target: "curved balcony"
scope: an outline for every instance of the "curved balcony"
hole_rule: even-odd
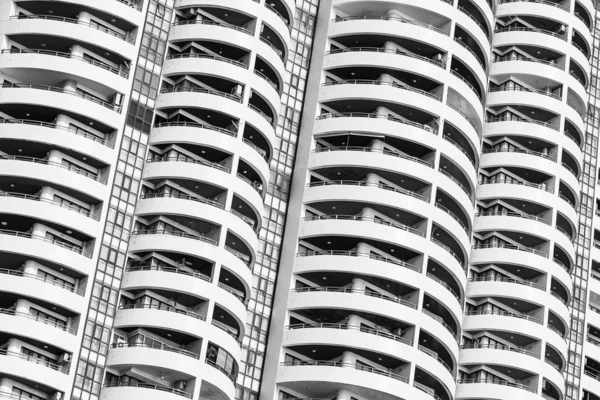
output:
[[[60,148],[71,149],[81,154],[85,154],[101,161],[106,164],[110,164],[112,160],[112,149],[114,149],[114,144],[109,141],[90,134],[80,129],[70,127],[66,127],[52,123],[32,120],[14,119],[0,119],[0,137],[26,141],[39,142],[43,138],[43,143],[48,143]]]
[[[195,297],[202,293],[202,298],[208,298],[214,301],[222,307],[231,312],[234,317],[238,320],[238,324],[244,320],[246,313],[245,306],[239,300],[220,288],[216,285],[209,282],[201,276],[182,273],[182,271],[176,270],[163,270],[144,268],[146,269],[130,270],[124,275],[122,286],[123,290],[130,290],[134,291],[150,288],[155,288],[159,290],[167,290],[174,293],[179,293],[186,296]]]
[[[409,385],[408,379],[400,375],[370,367],[358,366],[353,362],[331,361],[300,361],[296,362],[284,362],[280,364],[277,379],[277,384],[291,384],[299,382],[309,383],[313,385],[323,386],[327,383],[329,387],[333,383],[351,391],[355,388],[366,389],[377,395],[382,395],[390,393],[402,393],[404,397],[417,400],[431,400],[432,396],[414,386]]]
[[[33,69],[45,69],[60,73],[65,76],[77,75],[81,79],[100,83],[107,88],[112,88],[116,89],[120,92],[125,92],[127,88],[127,81],[129,77],[129,71],[122,68],[116,68],[104,62],[74,54],[63,52],[40,49],[3,49],[0,54],[0,58],[3,68],[20,69],[24,70]]]
[[[172,371],[177,371],[185,380],[194,377],[202,366],[200,360],[200,356],[195,353],[178,348],[171,347],[164,345],[148,345],[145,343],[113,343],[107,357],[106,366],[118,369],[133,365],[157,369],[164,369]]]
[[[206,321],[205,317],[197,313],[179,308],[168,306],[154,306],[141,304],[139,305],[129,305],[120,307],[115,316],[115,328],[138,327],[149,327],[167,330],[168,331],[172,330],[182,332],[200,339],[211,341],[237,358],[240,352],[240,341],[213,324]],[[242,331],[239,337],[243,337],[244,332]]]
[[[252,207],[257,215],[261,218],[264,211],[263,202],[261,195],[255,186],[250,182],[245,181],[229,172],[218,164],[189,162],[186,162],[175,159],[171,159],[167,158],[144,163],[144,178],[152,180],[167,179],[185,179],[194,182],[203,182],[226,189],[232,190]]]
[[[402,315],[405,320],[418,325],[423,329],[430,333],[446,345],[454,356],[458,356],[458,345],[456,337],[457,333],[438,316],[425,310],[418,311],[416,305],[399,298],[376,293],[372,294],[363,290],[355,290],[351,288],[327,287],[307,287],[309,288],[293,289],[288,299],[288,310],[298,310],[310,308],[335,308],[362,311],[375,315],[382,315],[393,319],[397,315]]]
[[[44,85],[20,84],[12,84],[3,87],[3,95],[0,102],[4,104],[21,104],[36,105],[50,109],[54,108],[58,105],[63,105],[66,112],[85,116],[92,120],[101,121],[115,129],[118,129],[118,122],[120,118],[115,118],[122,110],[121,106],[100,100],[95,97],[64,88]]]
[[[237,133],[224,129],[202,124],[187,122],[165,122],[156,125],[151,132],[150,137],[150,142],[154,144],[191,143],[213,148],[226,150],[238,155],[253,167],[259,174],[263,182],[267,182],[270,174],[268,160],[264,149],[258,148],[250,142],[240,139]],[[273,147],[276,137],[265,137],[268,147],[266,150],[270,156],[273,152]]]
[[[23,354],[2,349],[0,352],[0,373],[4,376],[18,376],[45,386],[54,390],[64,392],[72,385],[72,378],[69,377],[69,371],[65,368],[54,363],[40,359],[36,357]]]
[[[143,398],[147,400],[180,400],[184,398],[192,399],[192,394],[184,391],[166,386],[154,385],[141,382],[121,382],[114,384],[110,384],[103,387],[102,391],[103,399],[110,400],[119,400],[125,398]]]
[[[15,15],[10,17],[7,23],[6,35],[28,35],[55,36],[67,38],[75,38],[79,39],[84,38],[86,42],[102,49],[106,49],[113,53],[117,53],[128,59],[135,59],[135,38],[125,35],[99,24],[95,24],[88,21],[80,21],[77,19],[67,18],[51,15]]]
[[[495,379],[465,379],[461,380],[457,380],[457,384],[456,399],[463,399],[476,398],[479,396],[485,396],[492,399],[509,399],[532,400],[539,399],[537,390],[525,385],[518,383],[513,383],[505,380]]]
[[[376,329],[367,328],[356,325],[340,324],[296,324],[287,326],[282,346],[341,346],[355,350],[370,352],[375,354],[380,353],[385,349],[386,354],[402,355],[403,359],[418,365],[439,379],[453,392],[455,386],[453,369],[439,357],[423,357],[423,352],[427,350],[415,347],[411,340]]]
[[[420,288],[451,309],[457,319],[461,318],[461,309],[462,303],[461,296],[448,284],[430,273],[423,275],[420,267],[400,260],[353,251],[323,251],[319,252],[297,253],[293,270],[297,273],[326,272],[337,273],[341,271],[358,275],[362,275],[366,273],[370,276],[393,281]],[[452,270],[448,269],[452,275],[460,291],[464,292],[466,280],[463,271],[457,271],[461,275],[454,275]]]
[[[20,270],[0,269],[0,293],[13,293],[31,298],[36,298],[52,304],[57,304],[73,312],[82,314],[86,308],[83,291],[72,286],[57,282],[49,278],[42,277],[35,274],[27,273]]]

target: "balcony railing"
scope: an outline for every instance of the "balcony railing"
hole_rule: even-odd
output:
[[[428,166],[430,168],[434,168],[434,163],[425,161],[417,157],[410,156],[405,154],[385,149],[380,149],[368,147],[354,146],[343,146],[339,147],[323,147],[314,149],[313,153],[333,152],[340,151],[350,151],[370,153],[376,153],[404,159],[424,165]]]
[[[154,390],[172,393],[192,400],[192,394],[184,392],[184,391],[177,389],[159,385],[144,383],[146,382],[138,382],[131,381],[127,382],[117,382],[105,384],[105,388],[124,387],[134,387]]]
[[[291,330],[304,329],[325,329],[348,330],[358,331],[396,341],[412,346],[413,342],[410,340],[398,335],[393,334],[384,330],[371,328],[363,326],[337,323],[302,323],[300,324],[294,324],[286,326],[285,329]]]
[[[442,138],[450,143],[460,150],[468,159],[473,166],[477,169],[476,161],[472,159],[471,156],[463,147],[446,135],[442,135]]]
[[[112,343],[111,348],[130,348],[137,347],[165,351],[173,353],[179,354],[190,357],[195,359],[199,359],[200,357],[198,354],[182,349],[166,345],[166,344],[154,342],[153,344],[149,344],[144,342],[134,342],[130,343]]]
[[[454,213],[444,206],[436,202],[435,207],[443,211],[453,218],[453,219],[459,223],[459,224],[468,235],[469,233],[467,226],[454,214]]]
[[[30,84],[10,83],[5,83],[1,86],[3,90],[4,89],[32,89],[51,92],[65,94],[83,99],[99,105],[108,109],[116,112],[121,114],[122,106],[120,105],[114,104],[98,99],[98,98],[85,93],[81,93],[74,90],[64,88],[45,85]]]
[[[474,316],[487,315],[502,316],[520,319],[522,319],[533,322],[537,324],[542,324],[542,320],[538,318],[523,314],[520,314],[509,312],[497,310],[477,310],[471,311],[465,313],[466,316]]]
[[[224,205],[212,200],[204,198],[183,194],[164,193],[147,193],[140,196],[140,199],[165,198],[171,198],[197,202],[199,203],[206,204],[219,209],[225,209]]]
[[[548,254],[535,249],[529,247],[523,246],[514,245],[505,243],[506,244],[476,244],[471,247],[475,250],[482,249],[504,249],[521,251],[530,253],[544,257],[544,258],[548,258]]]
[[[32,315],[28,313],[22,312],[17,311],[13,309],[8,309],[0,308],[0,314],[19,317],[20,318],[24,318],[45,324],[53,327],[73,335],[77,334],[76,330],[68,327],[63,323],[54,319],[50,319]]]
[[[208,282],[212,282],[212,278],[204,274],[197,272],[191,272],[178,268],[173,267],[153,266],[133,266],[125,269],[125,272],[142,272],[153,271],[171,273],[179,274],[191,277],[200,279]]]
[[[442,61],[440,61],[429,58],[413,53],[398,49],[392,49],[376,47],[347,47],[349,48],[338,49],[334,49],[327,52],[326,51],[326,55],[343,53],[350,52],[370,52],[385,53],[404,56],[416,59],[430,63],[444,69],[446,64]]]
[[[208,89],[200,87],[170,87],[161,89],[160,94],[171,93],[180,93],[184,92],[189,93],[200,93],[212,95],[226,98],[234,101],[240,103],[242,102],[242,98],[240,96],[223,92],[216,90]]]
[[[400,304],[413,309],[417,309],[416,305],[410,302],[395,296],[392,296],[376,292],[369,291],[361,289],[354,289],[350,287],[324,287],[310,287],[296,288],[290,289],[292,293],[322,292],[336,293],[357,294],[365,295],[369,297],[377,298],[389,301]]]
[[[106,27],[93,21],[80,21],[77,19],[67,18],[58,16],[50,15],[16,15],[8,17],[11,20],[19,20],[28,19],[45,20],[61,22],[76,24],[92,28],[101,31],[124,41],[128,43],[135,44],[135,38],[131,38],[127,35]]]
[[[504,217],[511,217],[527,219],[542,223],[547,225],[551,225],[550,221],[533,215],[517,213],[513,212],[506,212],[503,211],[499,212],[483,212],[475,214],[475,217],[499,216]]]
[[[147,159],[146,162],[147,164],[151,163],[172,162],[179,162],[192,164],[196,164],[205,166],[229,173],[232,171],[228,168],[218,163],[206,161],[201,159],[193,159],[182,156],[180,157],[176,156],[174,157],[159,157]]]
[[[512,179],[487,178],[486,178],[482,180],[479,184],[481,185],[496,184],[506,184],[523,186],[530,187],[548,192],[553,194],[555,190],[542,183],[543,184],[532,183],[524,181],[519,181]]]
[[[251,264],[250,257],[226,245],[224,250],[226,250],[235,256],[240,260],[249,268],[251,268]]]
[[[566,37],[559,33],[554,32],[546,30],[528,27],[498,27],[495,29],[495,33],[512,32],[530,32],[539,33],[551,36],[559,39],[565,41],[567,40]]]
[[[545,291],[545,286],[528,281],[524,280],[519,280],[511,278],[499,277],[484,277],[482,278],[469,278],[467,282],[494,282],[511,283],[526,286]]]
[[[381,115],[376,113],[356,112],[349,112],[347,113],[325,113],[318,116],[316,120],[321,120],[333,118],[361,118],[382,119],[411,126],[424,130],[430,133],[437,134],[437,130],[428,125],[422,124],[405,119],[396,117],[391,115]]]
[[[537,394],[537,390],[519,383],[514,383],[499,379],[461,379],[457,380],[457,384],[490,384],[506,386],[528,391]]]
[[[399,260],[393,258],[389,258],[373,254],[356,252],[356,251],[332,250],[328,251],[311,251],[301,252],[296,254],[297,257],[324,256],[338,256],[359,257],[363,257],[396,265],[407,268],[420,273],[423,269],[421,267]]]
[[[285,58],[284,55],[283,51],[280,50],[265,37],[264,36],[260,36],[260,41],[264,43],[269,47],[279,56],[282,61],[286,61],[283,59]]]
[[[246,69],[249,68],[248,64],[235,60],[220,56],[216,56],[208,54],[200,53],[184,53],[182,54],[171,54],[166,57],[167,60],[176,59],[198,58],[199,59],[210,59],[230,64]]]
[[[358,20],[371,20],[394,21],[409,24],[411,25],[425,28],[441,34],[445,36],[449,36],[448,33],[432,25],[400,17],[390,16],[384,15],[386,16],[352,16],[340,18],[332,19],[331,22],[334,23],[349,21]]]
[[[224,368],[216,363],[206,358],[205,362],[212,367],[217,369],[227,376],[234,384],[237,378],[237,374],[229,371]]]
[[[452,374],[453,374],[453,369],[440,357],[439,357],[435,351],[431,350],[425,346],[419,345],[418,347],[420,351],[435,359],[438,362],[446,369]]]
[[[21,353],[9,351],[5,349],[0,349],[0,356],[6,356],[11,357],[41,365],[64,374],[68,374],[70,372],[66,368],[59,365],[55,363],[33,356],[28,355]]]
[[[162,305],[140,304],[127,304],[119,307],[119,310],[137,310],[142,309],[163,311],[170,312],[187,316],[203,321],[207,319],[201,315],[194,312],[178,308],[174,306]]]
[[[54,123],[50,123],[41,121],[30,120],[24,119],[8,119],[0,118],[0,123],[11,124],[21,124],[26,125],[37,126],[54,129],[64,130],[74,134],[85,138],[101,144],[110,148],[114,148],[114,145],[106,140],[94,135],[87,132],[82,129],[73,127],[74,126],[65,127],[58,125]]]
[[[408,383],[408,378],[402,376],[388,371],[374,368],[369,366],[357,365],[353,362],[333,361],[307,360],[298,361],[286,362],[280,363],[280,367],[312,366],[321,367],[333,367],[350,368],[380,375],[404,382],[404,383]]]
[[[205,19],[201,20],[197,20],[188,20],[176,21],[172,23],[172,26],[193,25],[206,25],[222,27],[240,32],[251,36],[254,34],[251,30],[234,25],[226,23],[222,23],[211,20]]]
[[[153,128],[172,127],[188,127],[205,129],[214,131],[228,135],[233,137],[237,137],[237,132],[232,131],[224,128],[216,127],[211,125],[203,124],[192,122],[179,121],[177,122],[163,122],[155,124]]]
[[[547,159],[551,161],[556,162],[557,161],[556,156],[554,156],[540,152],[530,150],[526,149],[514,148],[490,148],[488,149],[484,149],[483,152],[484,154],[503,153],[517,153],[531,155]]]
[[[6,235],[24,238],[31,239],[40,240],[62,248],[76,253],[81,255],[87,258],[92,258],[91,254],[86,252],[81,248],[77,246],[67,244],[63,242],[52,239],[47,238],[44,236],[39,235],[35,235],[30,232],[25,232],[10,230],[0,230],[0,235]]]
[[[451,254],[456,261],[460,264],[463,269],[465,268],[465,265],[463,261],[450,247],[446,245],[442,242],[437,239],[431,237],[431,241],[437,245],[441,247],[446,251]]]
[[[5,160],[31,162],[37,164],[42,164],[57,167],[71,171],[77,173],[75,174],[81,175],[103,184],[107,183],[106,179],[101,178],[99,174],[90,172],[82,168],[72,165],[65,165],[59,162],[51,161],[47,159],[43,159],[31,157],[20,156],[4,155],[0,155],[0,161]]]
[[[498,4],[502,4],[520,2],[536,3],[541,4],[547,5],[568,11],[568,8],[560,4],[545,0],[498,0]]]
[[[136,230],[131,233],[132,236],[153,235],[165,235],[190,239],[206,242],[213,245],[218,246],[218,241],[214,239],[205,236],[189,234],[184,232],[178,232],[166,230]]]
[[[540,355],[522,348],[515,347],[498,344],[464,344],[460,347],[461,350],[470,349],[484,349],[499,350],[513,352],[522,354],[533,357],[537,359],[541,359]]]
[[[5,275],[34,279],[60,288],[76,294],[80,296],[85,295],[83,290],[76,289],[74,285],[67,283],[63,281],[56,281],[51,278],[46,277],[24,272],[19,270],[0,269],[0,274]]]
[[[429,92],[407,85],[402,85],[396,82],[390,82],[379,80],[356,79],[354,80],[328,81],[322,84],[322,86],[329,86],[352,85],[363,85],[384,86],[388,86],[403,90],[414,92],[434,99],[441,102],[441,97]]]
[[[307,185],[307,187],[314,187],[336,185],[344,185],[366,187],[374,187],[386,190],[391,191],[405,195],[427,202],[430,200],[426,197],[414,192],[401,188],[399,188],[382,183],[369,182],[365,181],[337,180],[332,180],[330,181],[324,181],[312,182]]]
[[[439,323],[449,332],[451,333],[454,339],[458,342],[457,334],[456,330],[446,323],[443,318],[438,315],[431,312],[423,308],[422,312],[426,315],[437,321]]]
[[[435,281],[441,285],[447,290],[460,302],[461,300],[459,295],[452,289],[450,285],[438,277],[428,272],[427,271],[426,276],[429,278]],[[462,305],[461,303],[461,307],[462,309]]]
[[[468,196],[471,201],[473,201],[472,195],[469,189],[462,184],[459,180],[445,170],[439,167],[438,171],[443,175],[444,175],[452,181]]]
[[[509,122],[520,122],[531,123],[543,126],[551,129],[557,131],[560,129],[549,123],[533,119],[523,118],[516,116],[511,117],[490,117],[486,119],[486,123]]]
[[[492,61],[494,63],[514,61],[533,62],[551,66],[560,69],[564,71],[565,67],[556,63],[557,62],[540,59],[534,58],[526,58],[523,56],[510,56],[508,57],[504,57],[498,58]],[[522,0],[525,1],[533,1],[531,0]],[[520,0],[514,0],[517,1],[522,1]]]
[[[6,197],[22,199],[40,202],[63,208],[65,208],[69,210],[85,216],[94,220],[99,221],[100,219],[99,217],[84,209],[75,205],[68,204],[63,202],[45,198],[35,195],[30,195],[21,193],[11,192],[6,192],[0,191],[0,197]]]
[[[314,216],[302,218],[302,221],[309,221],[332,220],[355,221],[368,222],[372,222],[378,224],[392,227],[398,229],[403,230],[416,235],[423,237],[426,235],[422,232],[409,226],[402,224],[371,217],[366,217],[358,215],[318,215]]]

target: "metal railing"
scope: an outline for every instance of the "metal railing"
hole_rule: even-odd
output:
[[[474,56],[474,57],[486,73],[487,69],[483,60],[481,60],[479,54],[478,56],[470,46],[463,42],[458,38],[454,36],[453,40],[464,48]]]
[[[263,188],[261,184],[259,182],[253,181],[247,177],[242,174],[238,172],[236,177],[242,180],[246,183],[248,184],[262,196],[263,196]]]
[[[443,280],[436,276],[428,272],[427,271],[426,276],[429,278],[437,282],[438,283],[451,293],[459,302],[461,301],[460,297],[450,286],[450,285]],[[462,309],[462,305],[461,303],[461,307]]]
[[[232,214],[239,218],[248,225],[256,232],[254,233],[258,233],[256,229],[256,222],[250,218],[246,216],[234,209],[231,209],[230,212]]]
[[[438,315],[431,312],[423,308],[422,312],[426,315],[437,321],[439,323],[449,332],[451,333],[454,339],[458,342],[456,330],[446,323],[443,318]]]
[[[555,37],[564,41],[567,41],[566,37],[558,33],[546,30],[528,27],[498,27],[495,29],[495,33],[512,32],[529,32],[540,33],[554,37]]]
[[[261,110],[256,106],[252,104],[248,104],[248,107],[261,116],[273,127],[274,127],[274,119]]]
[[[559,132],[559,128],[554,126],[549,123],[537,120],[527,118],[523,118],[516,116],[510,117],[491,117],[486,119],[486,123],[509,122],[520,122],[531,123],[543,126]]]
[[[265,7],[275,14],[284,22],[286,26],[289,24],[289,21],[273,7],[270,4],[266,3],[265,2]]]
[[[346,324],[347,323],[300,323],[286,326],[285,329],[291,330],[302,329],[310,329],[321,328],[326,329],[349,330],[359,331],[365,333],[389,339],[403,343],[412,346],[413,342],[410,340],[398,335],[393,334],[383,330],[371,328],[363,326]]]
[[[70,210],[85,216],[94,220],[99,221],[100,219],[99,217],[84,209],[75,205],[68,204],[62,203],[64,202],[44,198],[39,196],[13,192],[8,192],[0,191],[0,197],[8,197],[29,200],[36,201],[49,204]]]
[[[8,119],[0,118],[0,123],[13,124],[18,124],[36,126],[44,127],[54,129],[64,130],[74,134],[85,138],[101,144],[110,148],[114,148],[114,145],[108,142],[107,140],[99,138],[98,136],[91,134],[82,129],[78,128],[71,127],[65,127],[58,125],[54,123],[50,123],[41,121],[30,120],[24,119]]]
[[[492,249],[496,248],[503,249],[514,250],[526,252],[541,256],[548,259],[548,254],[532,248],[523,246],[519,246],[505,243],[506,244],[476,244],[472,246],[472,250],[487,249]]]
[[[9,230],[0,229],[0,235],[6,235],[25,238],[30,239],[40,240],[62,248],[76,253],[81,255],[87,258],[92,258],[91,254],[86,252],[81,248],[77,246],[71,245],[52,239],[47,238],[44,236],[39,235],[35,235],[30,232],[23,232],[19,231]]]
[[[218,285],[219,287],[233,295],[235,297],[243,303],[246,304],[246,298],[244,294],[240,291],[233,288],[223,283],[219,282]]]
[[[180,162],[194,164],[205,166],[229,173],[232,171],[228,168],[218,163],[211,162],[203,160],[199,160],[188,158],[184,156],[166,157],[158,157],[145,160],[147,164],[153,163],[168,162]]]
[[[459,186],[464,193],[468,196],[471,201],[473,201],[472,194],[470,190],[471,189],[466,188],[460,181],[451,174],[442,168],[440,167],[438,170],[441,174],[446,176],[447,177],[457,185]]]
[[[177,389],[159,385],[144,383],[146,382],[138,382],[130,381],[128,382],[119,382],[109,383],[105,384],[104,388],[123,387],[135,387],[140,388],[149,389],[172,393],[192,400],[192,394],[184,392],[184,391]]]
[[[508,346],[499,343],[497,344],[470,344],[468,345],[464,344],[460,346],[460,350],[471,349],[486,349],[508,351],[518,353],[533,357],[537,359],[541,359],[540,355],[528,350],[516,347]]]
[[[162,193],[147,193],[140,196],[140,199],[165,198],[171,198],[180,199],[197,202],[209,205],[221,209],[225,209],[224,205],[212,200],[193,196],[184,194]]]
[[[546,185],[514,180],[512,179],[507,179],[501,178],[503,179],[493,178],[486,178],[479,182],[480,185],[497,184],[507,184],[523,186],[530,187],[548,192],[553,194],[554,190]]]
[[[546,290],[545,286],[529,281],[523,280],[519,280],[511,278],[499,277],[481,277],[479,278],[468,278],[468,282],[472,283],[473,282],[493,282],[512,283],[520,285],[527,286],[544,291]]]
[[[176,59],[195,58],[206,59],[210,59],[230,64],[241,67],[241,68],[248,69],[249,65],[239,61],[234,60],[224,57],[201,53],[184,53],[182,54],[171,54],[166,57],[167,60]]]
[[[467,11],[467,9],[459,5],[458,9],[465,14],[477,24],[482,30],[485,34],[485,35],[489,40],[490,32],[486,24],[485,28],[482,23],[477,20],[472,14]]]
[[[114,104],[98,99],[98,98],[85,93],[75,92],[77,91],[59,87],[50,86],[46,85],[30,84],[11,83],[9,84],[5,82],[1,87],[3,89],[9,89],[13,88],[22,89],[32,89],[65,94],[83,99],[92,102],[108,109],[116,112],[121,114],[122,106]]]
[[[386,53],[404,56],[416,59],[430,63],[437,66],[441,68],[445,68],[445,63],[441,61],[434,60],[417,54],[398,49],[392,49],[376,47],[347,47],[349,48],[338,49],[334,49],[327,52],[326,51],[326,55],[336,54],[350,52],[369,52]]]
[[[234,249],[229,246],[225,245],[225,250],[226,250],[231,253],[244,263],[250,270],[251,267],[251,262],[249,259],[250,257]]]
[[[103,184],[107,183],[106,179],[100,177],[99,174],[92,173],[82,168],[72,165],[65,165],[59,162],[51,161],[47,159],[43,159],[31,157],[21,156],[4,155],[0,155],[0,161],[5,160],[12,160],[17,161],[32,162],[38,164],[42,164],[57,167],[68,170],[74,172],[79,175],[81,175]]]
[[[340,367],[351,368],[358,370],[376,374],[384,376],[407,383],[409,382],[408,378],[402,376],[391,372],[374,368],[369,366],[357,365],[353,362],[333,361],[307,360],[287,362],[280,363],[280,367],[312,366]]]
[[[45,324],[76,336],[77,333],[76,330],[68,327],[66,323],[62,323],[54,319],[50,319],[37,316],[24,312],[17,311],[14,309],[8,309],[0,308],[0,314],[24,318]]]
[[[216,90],[208,89],[200,87],[170,87],[161,89],[160,94],[171,93],[179,93],[183,92],[198,93],[213,95],[226,98],[234,101],[240,103],[242,102],[242,98],[238,95],[234,95]]]
[[[197,354],[183,349],[173,347],[162,343],[158,344],[155,341],[152,345],[142,342],[134,342],[132,343],[112,343],[111,348],[122,348],[126,347],[128,348],[137,347],[150,348],[148,349],[160,350],[179,354],[187,356],[195,359],[199,359],[201,357]]]
[[[449,137],[450,136],[442,135],[442,138],[450,143],[460,150],[468,159],[473,166],[477,169],[476,161],[472,159],[470,154],[460,145]]]
[[[67,283],[63,281],[55,281],[51,278],[46,277],[24,272],[25,271],[5,269],[3,267],[0,271],[0,275],[6,275],[25,278],[34,279],[60,288],[84,297],[84,291],[82,290],[76,289],[74,285]]]
[[[249,140],[245,138],[242,139],[243,143],[249,146],[253,149],[258,153],[259,153],[264,160],[268,162],[269,160],[268,156],[266,151],[259,147]]]
[[[248,35],[252,36],[254,33],[250,30],[235,25],[213,21],[213,20],[204,19],[202,20],[190,20],[176,21],[172,23],[172,26],[193,25],[206,25],[222,27],[230,29],[247,34]]]
[[[139,5],[139,1],[118,0],[117,0],[116,1],[118,2],[126,5],[139,11],[142,11],[142,6]]]
[[[430,396],[434,398],[434,400],[442,400],[440,396],[436,395],[434,389],[431,388],[416,381],[414,381],[413,384],[414,387],[424,392]]]
[[[561,100],[561,96],[548,91],[538,89],[522,87],[523,86],[514,86],[512,87],[498,87],[490,88],[487,90],[491,93],[496,92],[511,92],[515,91],[520,92],[525,92],[538,94],[554,98],[554,99]]]
[[[568,10],[568,8],[560,4],[545,0],[498,0],[498,4],[502,4],[518,2],[522,2],[535,3],[547,5],[565,10]]]
[[[431,237],[431,241],[437,245],[441,247],[446,251],[452,255],[454,259],[458,262],[461,267],[465,268],[465,265],[463,261],[450,247],[446,245],[442,242],[437,239]]]
[[[433,162],[428,162],[416,157],[385,149],[380,149],[368,147],[356,146],[343,146],[339,147],[323,147],[314,149],[312,153],[318,153],[340,151],[351,151],[371,153],[377,153],[387,155],[404,159],[424,165],[433,168],[434,166]]]
[[[533,322],[537,324],[542,324],[542,320],[538,318],[523,314],[520,314],[503,311],[497,310],[475,310],[473,311],[464,312],[466,316],[492,315],[497,316],[502,316],[520,319],[522,319]]]
[[[437,134],[437,130],[428,125],[418,123],[405,119],[398,118],[391,115],[381,115],[376,113],[356,112],[347,112],[345,113],[325,113],[320,115],[315,119],[320,120],[332,118],[361,118],[382,119],[411,126],[424,130],[430,133]]]
[[[257,70],[253,70],[253,73],[258,76],[264,80],[274,89],[280,94],[279,86],[264,74],[261,72]]]
[[[129,78],[129,72],[114,67],[109,64],[90,58],[86,58],[82,56],[64,52],[54,51],[39,49],[22,49],[15,48],[11,49],[3,49],[0,54],[33,54],[46,55],[82,61],[88,64],[98,67],[125,78]]]
[[[218,246],[218,242],[217,240],[200,235],[194,235],[183,232],[177,232],[165,230],[136,230],[131,233],[132,236],[151,235],[166,235],[196,240],[206,242],[213,245]]]
[[[457,380],[457,384],[492,384],[506,386],[528,391],[537,394],[537,390],[519,383],[514,383],[499,379],[461,379]]]
[[[300,252],[295,255],[298,257],[321,256],[340,256],[359,257],[363,257],[396,265],[407,268],[420,273],[423,269],[420,267],[403,261],[372,254],[353,251],[335,250],[329,251],[312,251]]]
[[[459,224],[468,235],[469,231],[466,225],[459,219],[457,215],[444,206],[438,203],[435,203],[435,207],[445,212],[446,213],[456,221],[459,223]]]
[[[394,187],[383,183],[378,183],[363,181],[341,180],[332,180],[330,181],[324,181],[312,182],[306,185],[309,187],[327,186],[334,185],[345,185],[367,187],[375,187],[377,188],[391,191],[405,195],[427,202],[429,202],[429,198],[426,197],[414,192],[410,191],[406,189]]]
[[[205,363],[217,369],[227,376],[234,384],[237,378],[237,373],[235,374],[230,372],[216,363],[206,358]]]
[[[441,97],[421,89],[415,88],[411,86],[407,85],[402,85],[396,82],[390,82],[379,80],[355,79],[353,80],[330,81],[322,83],[322,86],[328,86],[351,85],[362,85],[385,86],[390,86],[396,88],[413,92],[418,93],[425,96],[430,97],[438,101],[441,101]]]
[[[473,84],[472,84],[465,78],[453,69],[450,69],[450,72],[466,84],[476,95],[479,99],[479,100],[483,101],[483,97],[481,93],[477,90]]]
[[[548,225],[551,225],[550,221],[544,219],[533,215],[523,214],[512,212],[499,211],[501,212],[488,212],[476,213],[474,217],[496,216],[509,217],[514,217],[528,219]]]
[[[479,137],[481,138],[481,134],[477,129],[475,122],[465,113],[456,106],[448,102],[447,101],[446,105],[455,111],[468,121],[467,122],[476,130],[476,131]]]
[[[410,302],[395,296],[391,296],[377,292],[373,292],[361,289],[355,289],[351,287],[332,287],[320,286],[318,287],[310,287],[296,288],[290,289],[292,293],[322,292],[342,293],[355,294],[359,294],[382,299],[403,305],[413,309],[417,309],[416,305]]]
[[[424,346],[420,345],[419,344],[418,348],[420,351],[435,359],[438,362],[446,369],[452,374],[453,374],[453,370],[442,358],[438,356],[436,352]]]
[[[507,152],[508,153],[517,153],[531,155],[547,159],[551,161],[556,162],[557,160],[556,156],[553,156],[539,152],[526,149],[514,148],[504,148],[498,147],[500,148],[494,148],[484,149],[483,152],[484,154],[501,153]]]
[[[272,43],[265,37],[261,35],[260,37],[260,41],[264,43],[268,46],[279,56],[282,61],[285,61],[285,59],[283,51],[280,50]]]
[[[200,128],[214,131],[228,135],[233,137],[237,137],[238,133],[224,128],[217,127],[210,125],[203,124],[192,122],[187,122],[181,121],[183,122],[166,122],[156,123],[153,128],[170,127],[185,127]]]
[[[449,33],[432,25],[400,17],[390,16],[387,15],[383,16],[352,16],[340,18],[332,19],[331,22],[334,23],[349,21],[358,20],[372,20],[393,21],[410,24],[411,25],[425,28],[441,34],[445,36],[449,36]]]
[[[143,272],[152,271],[172,273],[179,274],[196,278],[209,282],[212,282],[212,278],[204,274],[196,272],[192,272],[186,271],[182,269],[174,267],[150,266],[133,266],[125,269],[125,272]]]
[[[191,311],[180,309],[178,309],[174,306],[162,305],[138,304],[126,304],[128,305],[123,305],[118,308],[120,310],[146,309],[171,312],[191,317],[205,322],[206,318],[201,315]]]
[[[9,351],[5,349],[0,349],[0,356],[7,356],[16,358],[37,364],[42,365],[53,370],[60,372],[64,374],[68,374],[69,373],[68,369],[57,364],[37,357],[28,355],[21,353]]]
[[[587,59],[589,59],[589,52],[586,50],[585,50],[579,45],[575,42],[573,40],[571,43],[573,47],[577,48],[586,58]]]
[[[9,20],[19,20],[28,19],[45,20],[70,23],[84,26],[92,28],[108,34],[124,41],[128,43],[135,44],[135,38],[130,38],[126,35],[104,26],[93,21],[89,21],[87,22],[76,19],[57,16],[51,15],[15,15],[9,17]]]
[[[315,215],[317,216],[304,217],[301,221],[309,221],[332,220],[357,221],[368,222],[372,222],[378,224],[392,227],[398,229],[403,230],[422,237],[426,235],[422,232],[409,226],[403,224],[392,222],[380,219],[373,217],[366,217],[358,215]]]
[[[518,61],[531,62],[538,63],[551,66],[560,69],[564,71],[565,67],[560,65],[553,61],[544,60],[535,58],[526,58],[523,56],[511,56],[505,57],[497,58],[491,62],[494,63],[501,62]]]

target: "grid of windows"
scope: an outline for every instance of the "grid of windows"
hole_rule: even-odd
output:
[[[169,26],[173,11],[174,0],[150,0],[146,17],[137,68],[123,136],[109,206],[108,214],[101,246],[82,343],[82,349],[77,365],[76,375],[71,399],[98,400],[109,342],[127,249],[142,172],[153,114],[154,105],[164,57]]]
[[[577,238],[575,243],[576,257],[574,269],[572,273],[573,287],[573,300],[570,306],[571,322],[568,345],[569,352],[566,373],[566,400],[576,400],[580,399],[581,358],[585,332],[585,319],[590,259],[590,248],[592,236],[592,227],[595,204],[595,192],[599,128],[600,104],[600,94],[598,83],[600,68],[600,29],[600,12],[596,11],[595,28],[593,32],[593,53],[591,61],[592,67],[591,82],[589,86],[589,101],[584,148],[584,164],[581,178],[581,203],[579,209],[579,222]]]
[[[280,250],[284,229],[284,223],[288,205],[289,190],[296,151],[296,146],[308,72],[314,30],[319,0],[297,0],[290,52],[287,64],[288,80],[285,84],[282,96],[282,103],[277,131],[278,142],[275,146],[273,159],[270,166],[271,175],[265,200],[266,214],[262,229],[260,233],[259,252],[254,268],[252,297],[247,307],[247,334],[243,342],[242,360],[238,377],[236,398],[244,400],[257,400],[263,368],[267,334],[272,308],[272,301],[280,255]]]

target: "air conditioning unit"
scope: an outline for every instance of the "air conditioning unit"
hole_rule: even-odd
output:
[[[561,31],[561,33],[566,31],[567,27],[565,25],[561,25],[559,31],[560,33]]]
[[[187,384],[186,381],[182,380],[180,381],[176,381],[174,385],[175,389],[182,390],[184,390]]]
[[[71,362],[72,358],[72,354],[68,353],[63,353],[59,358],[57,361],[57,364],[62,365]]]
[[[241,97],[243,93],[243,88],[241,85],[237,85],[232,89],[231,94],[233,95]]]
[[[51,400],[62,400],[63,396],[63,393],[61,392],[56,392],[51,398]]]
[[[433,58],[438,61],[442,61],[443,57],[441,53],[439,53]]]

